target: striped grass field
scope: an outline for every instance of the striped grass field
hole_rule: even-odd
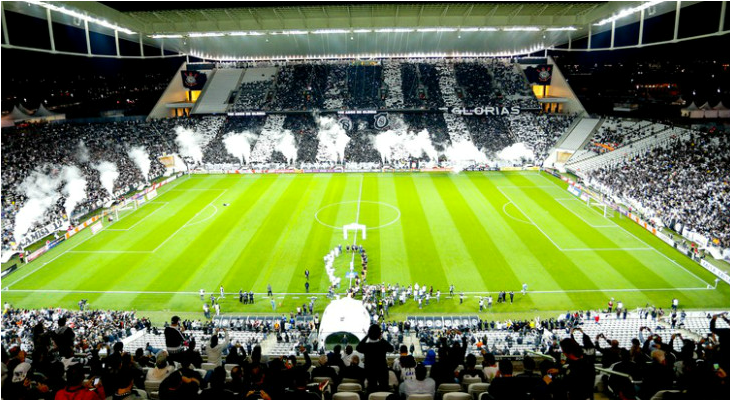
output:
[[[240,314],[273,312],[265,294],[268,283],[274,288],[277,312],[289,311],[306,302],[304,269],[310,269],[311,295],[317,296],[316,309],[320,311],[326,306],[327,277],[322,258],[335,245],[352,243],[352,232],[345,242],[341,227],[354,221],[367,226],[367,240],[355,239],[366,248],[369,258],[368,283],[426,284],[444,292],[440,302],[433,301],[421,311],[413,302],[391,309],[398,316],[413,313],[475,313],[478,295],[515,290],[515,304],[495,305],[488,313],[498,316],[602,308],[611,296],[631,309],[651,303],[668,309],[673,296],[686,308],[718,308],[730,305],[730,290],[724,283],[714,290],[714,276],[627,219],[617,215],[610,219],[566,191],[566,184],[545,173],[520,172],[258,175],[199,175],[184,177],[159,190],[159,197],[126,214],[93,237],[88,229],[2,280],[2,298],[18,307],[75,307],[79,299],[86,298],[92,308],[137,310],[144,313],[202,315],[198,290],[217,294],[221,283],[228,294],[222,305],[222,312]],[[346,286],[351,253],[338,257],[335,268]],[[239,305],[236,293],[241,289],[258,293],[255,305]],[[448,296],[449,283],[467,294],[464,304]],[[519,294],[523,282],[529,285],[528,295]]]

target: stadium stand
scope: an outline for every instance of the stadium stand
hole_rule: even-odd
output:
[[[513,374],[513,368],[541,379],[549,375],[552,380],[540,380],[548,387],[526,386],[508,396],[537,396],[533,391],[556,390],[573,393],[583,390],[589,395],[596,391],[618,396],[634,397],[636,391],[648,399],[663,390],[674,390],[689,398],[719,398],[722,378],[717,378],[713,364],[727,369],[727,357],[721,345],[730,330],[726,313],[670,311],[649,307],[629,312],[604,310],[568,313],[548,320],[512,321],[485,321],[476,316],[411,317],[401,322],[382,323],[385,336],[405,352],[388,356],[393,388],[409,379],[434,379],[433,390],[442,394],[487,392],[495,398],[503,398],[498,388]],[[370,391],[366,380],[364,387],[352,380],[342,379],[357,354],[349,345],[344,352],[321,349],[311,335],[317,318],[290,315],[291,319],[265,316],[226,317],[203,323],[189,320],[179,322],[190,348],[174,358],[166,350],[168,345],[162,331],[134,313],[95,310],[73,311],[58,309],[26,310],[16,309],[6,303],[2,320],[3,369],[3,397],[13,399],[27,396],[30,389],[18,384],[24,381],[53,394],[65,388],[62,376],[77,367],[83,368],[87,376],[101,378],[96,390],[112,393],[127,388],[120,377],[131,372],[133,385],[153,398],[181,374],[197,382],[193,396],[209,385],[216,385],[210,373],[216,366],[207,362],[207,350],[213,336],[218,335],[225,345],[222,353],[226,386],[240,395],[259,386],[274,399],[288,397],[286,390],[294,390],[296,377],[282,372],[290,368],[312,373],[310,354],[321,354],[319,363],[333,366],[336,381],[331,381],[331,393]],[[428,378],[409,373],[414,357],[425,362]],[[421,349],[401,347],[412,334],[420,339]],[[623,385],[616,372],[628,373],[632,386]],[[319,383],[316,372],[302,377],[304,383]],[[581,372],[580,378],[568,378],[578,365],[591,370]],[[321,386],[310,385],[309,390],[319,393]],[[258,374],[261,369],[265,375],[262,387]],[[661,380],[657,375],[657,369],[663,371]]]
[[[165,119],[117,116],[120,121],[20,124],[2,131],[2,248],[30,254],[24,247],[66,230],[111,203],[121,202],[171,173],[168,156],[180,156],[187,171],[196,173],[265,172],[355,172],[423,168],[538,169],[559,143],[574,153],[565,166],[586,184],[658,226],[666,226],[708,246],[730,247],[730,145],[720,128],[707,131],[675,126],[673,122],[589,117],[561,74],[547,75],[566,87],[538,96],[523,68],[555,63],[547,54],[587,50],[610,35],[610,46],[625,40],[616,29],[641,25],[637,46],[663,44],[650,40],[659,17],[668,13],[674,21],[674,42],[693,39],[684,24],[705,2],[649,2],[627,11],[605,2],[558,4],[500,4],[483,16],[485,4],[416,5],[342,5],[315,7],[264,7],[124,13],[120,23],[93,18],[115,11],[110,2],[92,5],[79,14],[44,2],[3,2],[3,56],[34,49],[16,41],[18,22],[6,23],[6,13],[15,19],[26,8],[46,18],[51,42],[38,51],[57,53],[54,32],[85,22],[86,57],[92,58],[101,31],[113,31],[118,59],[120,37],[130,47],[124,21],[139,31],[139,58],[188,58],[184,68],[207,70],[208,83],[200,93],[185,92],[185,102],[159,101],[157,107],[192,115]],[[201,288],[205,320],[181,319],[170,312],[181,304],[160,302],[155,318],[166,320],[162,326],[132,311],[90,309],[83,299],[77,311],[54,307],[26,310],[5,302],[0,326],[2,399],[273,399],[368,400],[719,399],[727,398],[730,366],[730,319],[727,312],[644,307],[607,309],[571,311],[545,319],[529,314],[492,314],[491,298],[486,310],[439,315],[421,311],[441,299],[432,286],[367,284],[367,254],[356,247],[363,267],[346,293],[334,294],[340,278],[333,280],[326,301],[341,295],[361,299],[365,328],[332,344],[317,336],[321,320],[313,306],[325,293],[310,293],[309,268],[305,271],[308,305],[264,314],[232,313],[211,317]],[[491,223],[500,207],[512,226],[538,230],[560,251],[633,251],[623,248],[561,247],[499,186],[506,204],[479,197],[484,208],[449,207],[446,193],[434,189],[428,224],[440,229],[434,210],[441,208]],[[19,244],[14,232],[21,207],[34,204],[26,184],[31,179],[48,179],[56,196]],[[153,72],[123,90],[101,83],[93,99],[164,89]],[[198,297],[189,291],[193,281],[179,275],[180,292],[151,291],[161,278],[147,279],[145,291],[114,290],[114,295]],[[83,196],[71,209],[64,204],[72,196],[60,188],[69,166],[78,167],[84,179]],[[376,139],[395,132],[400,139],[418,134],[424,148],[414,150],[403,140],[387,158]],[[713,118],[729,113],[721,101],[713,100],[685,111]],[[720,2],[714,27],[701,35],[721,37],[727,33],[726,2]],[[309,187],[306,197],[286,196],[281,203],[300,210],[317,202]],[[397,193],[406,220],[411,208],[423,208],[420,199]],[[179,261],[194,253],[200,264],[217,261],[204,255],[220,251],[215,244],[200,252],[182,252]],[[603,288],[572,290],[557,283],[560,290],[537,293],[566,295],[584,290],[601,299]],[[242,59],[276,58],[263,61],[207,62],[240,57],[230,38],[246,46]],[[354,54],[341,59],[341,53],[369,48],[363,42],[374,42],[385,54]],[[686,289],[634,286],[620,291],[664,293]],[[516,172],[506,180],[547,180],[543,173]],[[443,247],[464,244],[474,251],[467,228]],[[504,159],[503,151],[521,143],[529,152],[513,159]],[[231,198],[254,205],[260,186]],[[53,289],[62,302],[89,288]],[[367,41],[355,27],[389,24],[391,10],[396,28],[366,29]],[[355,221],[360,222],[360,203],[388,204],[362,199],[364,177],[360,180]],[[479,157],[451,159],[453,149],[475,150]],[[255,245],[269,245],[253,222],[241,229],[260,236]],[[491,241],[512,233],[483,225]],[[17,300],[35,290],[19,285],[10,290]],[[473,57],[475,52],[459,53],[462,46],[502,55]],[[641,11],[640,22],[627,24],[615,20]],[[290,294],[274,297],[270,284],[265,310]],[[696,276],[703,284],[685,290],[723,290]],[[226,249],[226,257],[248,262],[237,249]],[[485,107],[505,109],[503,115],[474,112]],[[543,264],[555,279],[563,272],[552,263]],[[579,111],[547,113],[577,102]],[[17,97],[12,114],[28,114]],[[504,25],[504,21],[529,21],[534,27]],[[507,213],[509,203],[530,221]],[[623,228],[620,224],[594,226],[577,214],[591,228]],[[220,45],[233,56],[221,56],[213,47]],[[528,198],[531,186],[514,185]],[[501,250],[498,239],[483,248]],[[94,298],[112,294],[91,288]],[[219,227],[213,224],[199,231],[209,234]],[[41,102],[38,113],[52,114]],[[644,26],[644,14],[656,19]],[[458,17],[458,28],[446,26]],[[164,48],[152,46],[164,37]],[[448,274],[462,273],[456,264]],[[701,291],[686,297],[703,299]],[[390,182],[377,190],[394,189]],[[272,257],[271,264],[289,261]],[[306,30],[292,30],[301,22]]]
[[[730,161],[727,157],[730,146],[715,132],[696,132],[667,127],[654,136],[635,142],[635,150],[631,156],[619,159],[596,169],[592,169],[589,175],[590,182],[639,209],[649,218],[655,218],[678,231],[686,230],[699,233],[717,246],[726,247],[730,244],[728,221],[730,199],[726,183],[729,179]],[[651,139],[664,140],[665,144],[648,148],[637,144]],[[602,157],[621,152],[621,148]]]

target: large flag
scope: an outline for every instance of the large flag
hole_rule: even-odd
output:
[[[184,87],[191,90],[202,90],[205,84],[207,79],[207,75],[198,71],[181,71],[183,83]]]
[[[550,85],[551,83],[552,74],[553,66],[546,64],[542,64],[535,67],[530,67],[526,68],[525,73],[527,77],[529,82],[540,85]]]

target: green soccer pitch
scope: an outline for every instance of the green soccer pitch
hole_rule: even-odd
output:
[[[81,298],[88,299],[91,308],[137,310],[141,316],[150,313],[202,316],[199,289],[206,289],[206,300],[223,285],[228,294],[221,304],[222,313],[253,314],[272,312],[270,300],[266,296],[267,283],[274,289],[277,313],[290,311],[317,295],[316,310],[324,310],[329,282],[322,259],[335,245],[353,242],[353,232],[344,240],[341,226],[356,222],[367,226],[367,239],[355,238],[369,253],[368,283],[419,284],[442,290],[442,298],[419,310],[413,301],[391,309],[391,317],[413,313],[471,313],[478,311],[477,296],[493,293],[496,305],[487,313],[505,316],[604,308],[610,296],[631,309],[651,304],[668,309],[674,296],[683,308],[718,308],[730,305],[730,289],[723,282],[714,290],[714,276],[624,217],[608,217],[566,192],[566,184],[546,173],[528,172],[294,174],[274,175],[191,175],[160,188],[158,197],[114,221],[93,237],[88,229],[2,280],[2,298],[17,307],[75,307]],[[335,270],[346,288],[351,253],[337,257]],[[255,305],[238,304],[238,289],[257,292]],[[515,304],[496,304],[496,291],[515,291]],[[448,296],[449,284],[467,296],[464,304]],[[310,270],[310,295],[305,294],[305,268]],[[522,283],[528,283],[528,295],[520,294]]]

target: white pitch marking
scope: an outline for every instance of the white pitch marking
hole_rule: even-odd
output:
[[[223,191],[207,205],[200,210],[184,224],[174,232],[166,239],[162,243],[152,250],[152,252],[156,252],[160,248],[176,235],[179,231],[187,227],[187,224],[199,215],[203,210],[207,208],[207,206],[212,204],[222,196],[222,195],[226,193],[228,189],[222,189]]]
[[[50,293],[81,293],[104,294],[138,295],[143,294],[166,295],[192,295],[199,296],[199,291],[139,291],[117,290],[106,291],[96,290],[74,290],[52,289],[6,289],[1,292],[12,293],[35,293],[39,292]],[[717,290],[713,287],[691,287],[689,288],[648,288],[644,289],[638,288],[608,289],[583,289],[561,290],[529,290],[527,294],[551,294],[574,293],[609,292],[633,292],[656,291],[684,291]],[[317,296],[326,296],[328,293],[323,292],[319,293],[309,292],[311,293],[277,293],[276,298],[283,299],[287,296],[304,296],[308,297]],[[464,294],[484,294],[497,293],[499,292],[481,291],[465,291]],[[268,297],[266,292],[258,292],[254,295],[258,295]],[[226,292],[225,295],[237,295],[239,292]]]
[[[563,249],[544,231],[536,224],[533,219],[519,207],[500,187],[496,187],[502,194],[506,198],[533,224],[557,249],[562,251]]]
[[[557,203],[564,207],[564,208],[576,216],[588,225],[593,228],[615,228],[615,225],[595,225],[591,223],[574,211],[572,210],[564,204],[563,204],[561,200],[557,199],[554,199],[558,202]],[[570,199],[573,200],[578,200],[576,199]]]
[[[707,285],[711,285],[705,281],[701,278],[678,263],[674,260],[670,258],[660,251],[647,243],[642,239],[641,239],[627,230],[622,226],[612,221],[610,222],[621,229],[626,233],[636,239],[668,260],[672,263],[679,267],[689,274],[703,283]],[[559,185],[544,177],[542,177],[552,183],[555,187],[560,187]],[[586,207],[590,207],[584,203]]]
[[[90,235],[90,236],[78,243],[72,247],[66,250],[50,260],[45,262],[31,272],[6,286],[6,287],[10,287],[25,279],[39,270],[82,244],[96,235]],[[168,185],[166,190],[162,194],[166,193],[173,190],[181,190],[179,189],[170,189],[177,186],[185,180],[182,179],[178,179]],[[99,233],[106,229],[104,226]],[[120,221],[125,217],[123,216],[117,221]],[[149,204],[153,202],[149,202],[145,204]],[[144,207],[145,203],[141,206]]]
[[[640,248],[581,248],[563,249],[562,252],[573,252],[594,251],[651,251],[655,249],[642,247]]]
[[[357,204],[357,209],[355,225],[359,223],[359,219],[360,209],[361,203],[362,189],[364,178],[364,173],[361,177],[358,199]],[[357,230],[353,235],[353,248],[356,244],[357,240]],[[354,265],[355,255],[356,253],[353,251],[350,265]],[[350,286],[351,288],[351,284],[352,278],[350,278]]]
[[[509,201],[503,205],[502,210],[505,215],[519,222],[530,225],[534,225],[528,221],[523,220],[515,217],[510,214],[506,211],[506,206],[510,204],[514,204],[510,201]]]
[[[366,201],[360,201],[360,203],[376,204],[393,209],[398,215],[392,220],[382,225],[374,227],[368,227],[367,230],[374,230],[387,227],[395,223],[400,219],[401,215],[399,208],[392,205],[384,202],[374,201],[364,200]],[[327,205],[319,209],[314,215],[315,220],[322,225],[333,229],[341,231],[343,229],[342,226],[336,226],[328,224],[318,218],[319,213],[328,208],[336,205],[357,203],[357,200],[348,200],[350,201],[345,201],[333,203]]]
[[[136,223],[129,227],[125,229],[112,229],[110,228],[104,230],[106,231],[128,231],[132,229],[139,224],[144,220],[150,216],[166,206],[170,202],[165,202],[151,203],[150,201],[150,204],[162,204],[162,206],[158,207],[158,208],[151,212],[146,216],[141,219]]]
[[[218,211],[217,207],[215,205],[209,204],[209,205],[205,207],[212,206],[214,209],[214,213],[202,220],[197,222],[187,224],[188,227],[198,224],[202,223],[208,220],[216,215]]]
[[[97,253],[102,254],[124,254],[128,253],[133,254],[150,254],[153,252],[151,251],[126,251],[122,250],[118,251],[110,250],[92,250],[90,251],[69,251],[69,253],[82,253],[93,254]]]
[[[530,186],[520,186],[516,185],[512,186],[509,185],[505,186],[494,186],[499,189],[504,188],[550,188],[554,188],[555,186],[538,185]]]

